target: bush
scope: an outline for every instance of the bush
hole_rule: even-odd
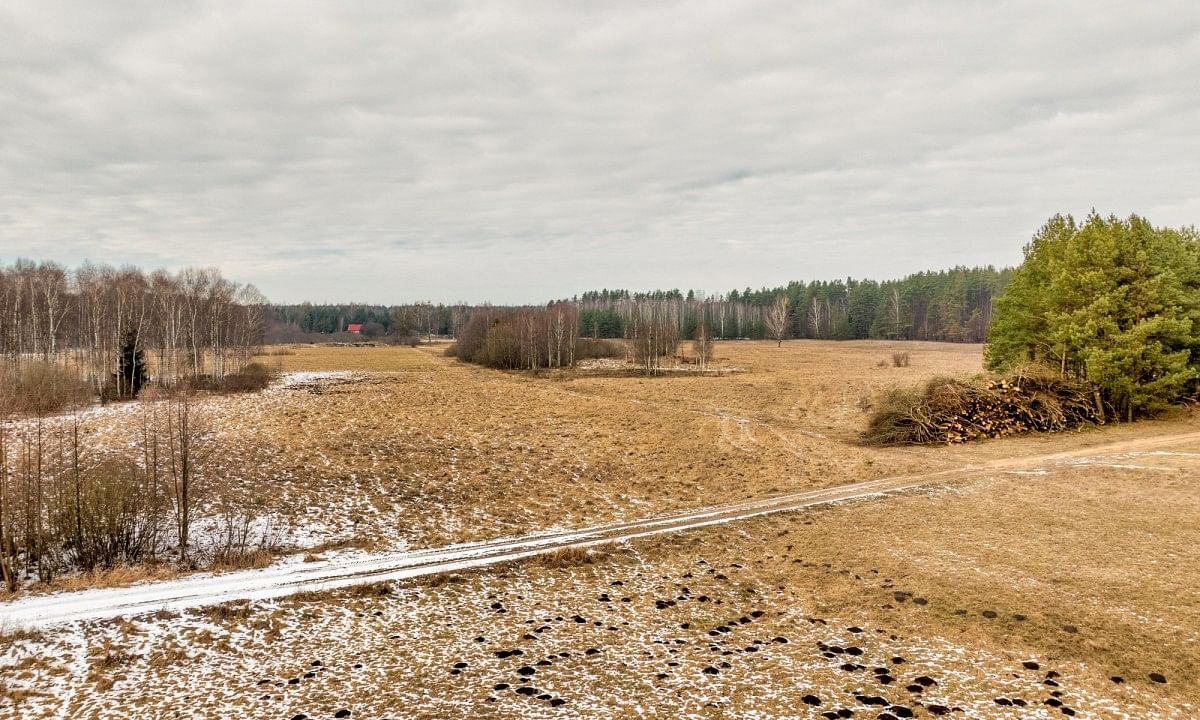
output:
[[[565,568],[593,564],[608,559],[613,553],[613,544],[606,544],[601,546],[587,547],[566,547],[533,556],[531,562],[542,567],[555,568]]]
[[[270,566],[274,560],[274,556],[270,550],[263,548],[233,548],[223,547],[214,552],[213,558],[210,569],[214,571],[229,571],[251,569],[260,569]]]
[[[624,358],[626,354],[626,346],[621,341],[598,339],[581,339],[577,341],[576,352],[576,359],[605,358]]]
[[[892,353],[891,358],[893,367],[908,367],[910,363],[910,355],[908,352],[896,353]]]
[[[191,387],[198,390],[204,390],[221,393],[244,393],[260,391],[268,387],[274,375],[264,364],[253,362],[246,365],[240,372],[227,375],[219,378],[208,375],[198,376],[190,382]]]
[[[225,389],[229,392],[252,392],[264,389],[270,384],[273,376],[271,372],[264,364],[253,362],[246,365],[241,372],[228,376],[224,379]]]
[[[499,369],[517,369],[522,367],[521,347],[517,330],[518,314],[514,311],[476,311],[456,338],[457,356],[460,360]]]
[[[62,538],[76,565],[87,572],[99,566],[109,570],[117,565],[140,562],[148,550],[157,529],[147,525],[150,514],[148,504],[155,501],[144,493],[141,485],[137,482],[139,470],[132,460],[109,458],[92,468],[84,470],[78,479],[78,503],[72,495],[53,516],[56,535]]]
[[[89,403],[94,395],[88,384],[81,379],[76,372],[60,364],[40,361],[22,364],[18,367],[8,366],[0,368],[0,408],[16,414],[45,415],[56,413],[75,405]]]

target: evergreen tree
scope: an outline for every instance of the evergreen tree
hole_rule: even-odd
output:
[[[1100,387],[1107,401],[1127,417],[1155,412],[1186,394],[1200,371],[1200,257],[1195,232],[1156,228],[1135,214],[1127,220],[1093,214],[1080,226],[1069,216],[1054,216],[1025,248],[1025,260],[1000,299],[990,333],[986,359],[989,369],[1004,370],[1031,361],[1053,366],[1061,375],[1088,380]]]
[[[123,337],[118,357],[118,369],[114,379],[118,398],[136,398],[147,379],[147,371],[144,351],[138,345],[138,334],[132,330],[128,330]]]

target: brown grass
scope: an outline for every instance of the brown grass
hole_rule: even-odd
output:
[[[278,391],[266,398],[231,396],[203,400],[216,425],[231,430],[224,439],[218,471],[245,479],[244,492],[269,499],[265,508],[294,518],[313,508],[321,519],[347,525],[334,539],[305,551],[315,556],[336,549],[384,550],[398,545],[427,546],[519,534],[556,524],[583,525],[897,475],[927,472],[1039,446],[1038,438],[969,448],[865,448],[852,445],[866,421],[863,400],[895,384],[917,385],[939,375],[968,376],[982,372],[981,346],[930,343],[792,341],[780,347],[764,342],[717,342],[714,368],[739,371],[721,376],[606,377],[583,373],[552,378],[482,369],[439,356],[441,348],[288,346],[288,370],[352,370],[363,374],[329,383]],[[911,354],[912,366],[878,371],[876,360],[893,352]],[[1086,434],[1055,438],[1056,447],[1092,442]],[[108,445],[129,440],[98,427]]]
[[[727,558],[754,557],[764,581],[786,583],[797,590],[812,613],[888,627],[904,635],[952,637],[999,652],[1081,663],[1093,668],[1092,682],[1098,689],[1110,686],[1109,675],[1121,676],[1134,685],[1183,698],[1200,691],[1200,657],[1193,650],[1200,631],[1200,548],[1200,492],[1196,491],[1200,460],[1138,458],[1135,464],[1148,470],[1066,465],[1048,468],[1046,475],[985,476],[965,487],[934,493],[917,493],[756,522],[747,535],[705,533],[696,553],[723,552]],[[675,549],[659,542],[655,557],[669,565]],[[1152,671],[1164,674],[1170,683],[1155,687],[1147,679]],[[910,594],[898,602],[895,592]]]
[[[366,347],[341,347],[329,345],[300,345],[268,346],[261,355],[281,359],[280,367],[284,372],[305,371],[334,371],[341,370],[375,372],[399,372],[429,368],[433,366],[426,353],[411,348],[392,346]],[[445,345],[437,345],[439,349]]]
[[[566,547],[548,553],[544,553],[533,556],[526,561],[533,565],[548,568],[563,568],[591,564],[607,560],[613,553],[616,545],[606,544],[606,545],[587,547]]]
[[[321,543],[308,549],[307,555],[317,555],[327,552],[343,550],[374,550],[378,549],[377,545],[371,540],[365,537],[359,536],[336,539]]]
[[[203,612],[205,616],[214,622],[242,621],[251,617],[255,611],[253,605],[248,601],[234,601],[204,608]]]
[[[95,691],[102,693],[111,690],[117,681],[125,678],[124,669],[139,658],[123,647],[115,643],[111,637],[106,637],[100,644],[90,647],[88,653],[89,668],[88,675],[88,682],[92,683]]]
[[[36,593],[66,591],[76,591],[90,588],[125,587],[142,582],[167,580],[183,575],[186,571],[171,563],[161,562],[141,565],[123,565],[108,569],[98,568],[91,571],[66,574],[56,577],[50,585],[38,584],[31,587],[29,592]]]
[[[894,640],[917,656],[925,646],[946,643],[965,649],[963,656],[932,658],[958,683],[975,682],[983,693],[1002,686],[1022,659],[1034,658],[1071,676],[1072,688],[1111,698],[1134,717],[1187,717],[1173,711],[1200,694],[1195,648],[1200,630],[1200,501],[1195,458],[1150,455],[1111,459],[1115,467],[1061,463],[1040,476],[987,471],[937,493],[919,492],[632,542],[620,551],[569,549],[499,567],[330,592],[302,593],[250,618],[245,607],[211,611],[227,627],[261,627],[262,631],[221,639],[195,632],[188,642],[208,643],[205,658],[181,668],[151,663],[136,691],[123,686],[96,701],[114,707],[152,699],[194,671],[211,673],[207,683],[224,688],[228,666],[251,657],[276,677],[296,673],[296,661],[314,657],[346,667],[367,658],[370,672],[332,688],[314,682],[293,691],[315,707],[349,698],[382,714],[402,700],[429,702],[428,713],[488,713],[480,683],[447,674],[460,658],[484,679],[510,681],[513,668],[491,655],[495,648],[515,647],[542,622],[552,626],[539,648],[573,651],[571,663],[555,663],[555,690],[649,699],[651,710],[684,700],[715,717],[724,712],[796,713],[796,693],[847,682],[846,676],[812,668],[813,642],[852,624],[872,628],[872,641]],[[322,520],[356,517],[353,543],[384,545],[396,528],[416,546],[508,534],[559,524],[581,524],[769,494],[1076,448],[1191,428],[1185,419],[949,448],[861,449],[850,444],[866,420],[859,400],[894,384],[919,385],[937,375],[969,376],[981,372],[980,347],[930,343],[718,343],[716,365],[742,371],[719,377],[620,378],[579,375],[550,379],[471,368],[437,356],[440,348],[295,348],[291,369],[352,369],[373,372],[322,392],[290,391],[285,403],[263,407],[228,399],[230,416],[245,420],[245,436],[230,451],[230,462],[265,488],[284,489],[296,508],[318,507]],[[700,690],[655,680],[648,657],[667,660],[654,640],[687,639],[677,659],[707,654],[707,629],[756,607],[768,612],[752,636],[791,635],[794,641],[761,662],[741,654],[736,667]],[[656,608],[655,599],[678,598],[682,584],[715,602]],[[880,370],[875,364],[894,351],[912,353],[911,366]],[[604,648],[600,661],[589,664],[578,656],[588,646]],[[129,670],[114,646],[111,677]],[[231,688],[250,707],[261,690]],[[579,624],[569,620],[574,612],[608,622]],[[494,717],[521,712],[508,704],[491,708]],[[1163,672],[1169,684],[1150,684],[1150,672]],[[783,663],[785,649],[801,658],[795,667]],[[783,689],[774,697],[755,694],[769,686]],[[489,608],[499,598],[508,611],[498,615]]]
[[[353,532],[359,547],[387,548],[398,535],[416,546],[475,540],[528,531],[563,521],[583,524],[878,477],[888,474],[926,470],[943,462],[938,456],[844,447],[864,422],[858,399],[889,382],[915,382],[939,374],[981,372],[980,347],[918,343],[842,343],[797,341],[783,344],[747,342],[717,343],[714,369],[739,371],[721,376],[607,377],[584,373],[545,378],[468,366],[439,355],[443,345],[375,348],[291,346],[293,354],[281,356],[287,370],[352,370],[365,374],[323,385],[293,389],[276,404],[214,398],[213,407],[244,427],[227,448],[228,464],[273,496],[286,493],[293,507],[321,507],[325,516],[361,518]],[[880,354],[900,348],[914,356],[914,366],[880,374],[873,364]],[[308,550],[315,554],[337,547],[341,540]]]
[[[8,627],[0,626],[0,644],[6,644],[21,641],[39,641],[44,639],[44,634],[40,631],[27,628],[15,627]]]
[[[15,707],[24,704],[30,699],[40,694],[25,688],[17,687],[10,687],[6,680],[0,679],[0,698],[10,703]]]
[[[258,569],[267,567],[275,560],[272,552],[265,549],[259,548],[247,550],[243,552],[223,553],[217,556],[211,564],[210,570],[214,572],[225,572],[249,569]]]
[[[388,596],[394,594],[395,588],[395,583],[388,581],[377,582],[355,586],[349,589],[348,594],[351,597],[379,597]]]
[[[207,678],[190,685],[224,688],[223,670],[234,659],[258,662],[267,677],[287,678],[316,657],[338,673],[361,661],[366,670],[338,677],[336,701],[365,715],[385,714],[398,705],[420,701],[428,715],[519,715],[526,707],[513,693],[497,693],[500,705],[488,705],[478,687],[512,680],[518,662],[496,660],[493,651],[507,647],[572,655],[537,670],[538,686],[571,699],[573,713],[589,715],[584,697],[607,699],[624,692],[637,697],[645,715],[669,714],[683,702],[701,706],[716,696],[723,705],[712,717],[754,713],[768,717],[795,715],[797,691],[843,701],[863,682],[888,698],[906,694],[901,685],[885,689],[836,669],[846,658],[822,661],[815,648],[817,641],[861,644],[867,666],[885,664],[896,653],[908,659],[894,672],[904,679],[927,673],[940,680],[932,700],[971,705],[971,717],[1016,717],[991,702],[995,696],[1023,697],[1037,707],[1053,688],[1041,684],[1046,670],[1060,671],[1065,698],[1084,717],[1189,717],[1200,671],[1192,649],[1200,622],[1198,537],[1200,456],[1196,456],[1150,455],[1112,459],[1127,468],[1062,463],[1045,467],[1046,475],[980,473],[951,487],[762,518],[673,536],[635,540],[603,558],[574,549],[491,568],[387,584],[392,600],[363,588],[285,599],[264,618],[221,617],[225,629],[256,627],[266,634],[241,632],[242,641],[208,646],[207,661],[187,666]],[[723,656],[710,652],[708,630],[754,610],[763,616],[722,640],[734,652],[759,637],[767,640],[760,653],[729,656],[732,666],[708,680],[700,668]],[[181,669],[153,664],[144,680],[148,699],[173,685]],[[298,703],[320,707],[330,692],[316,681],[292,691]],[[259,691],[247,684],[231,702],[252,706]],[[97,706],[131,701],[130,691],[113,689]],[[464,677],[448,674],[458,660],[469,663]],[[1040,673],[1022,672],[1026,659],[1041,663]],[[1166,674],[1166,686],[1148,681],[1151,671]],[[602,649],[594,660],[582,655],[589,646]],[[843,630],[853,625],[867,630],[854,637]],[[769,642],[777,634],[791,639],[785,646]],[[499,600],[506,613],[490,609]]]

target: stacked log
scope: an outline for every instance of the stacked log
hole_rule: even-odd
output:
[[[1092,388],[1064,379],[1033,374],[1023,374],[1007,378],[969,381],[952,378],[938,378],[930,381],[922,391],[894,390],[886,395],[871,418],[862,439],[870,444],[889,445],[944,443],[953,444],[983,438],[998,438],[1028,432],[1053,432],[1076,428],[1082,425],[1103,423],[1102,406],[1098,406]]]

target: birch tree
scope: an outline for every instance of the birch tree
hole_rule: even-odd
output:
[[[763,321],[771,337],[777,341],[777,346],[781,348],[782,340],[787,332],[789,299],[785,293],[779,293],[764,314]]]

